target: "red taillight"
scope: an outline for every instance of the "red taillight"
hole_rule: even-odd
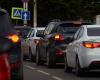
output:
[[[16,34],[14,34],[7,37],[14,43],[16,43],[20,41],[20,37]]]
[[[9,62],[8,63],[9,59],[8,61],[8,55],[7,54],[3,54],[1,55],[0,56],[0,80],[11,80],[11,76],[9,75],[11,75]]]
[[[60,50],[57,50],[56,52],[56,56],[60,57],[64,56],[64,52]]]
[[[35,44],[38,44],[40,42],[38,41],[40,40],[36,39],[34,40]]]
[[[100,46],[100,42],[83,42],[83,46],[85,46],[87,48],[99,48]]]
[[[10,65],[12,69],[15,69],[20,67],[21,63],[19,61],[14,63],[13,63]]]
[[[64,40],[64,36],[60,34],[56,34],[54,37],[55,40],[60,41]]]

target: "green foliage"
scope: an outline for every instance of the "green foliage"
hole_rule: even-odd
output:
[[[48,22],[52,19],[56,19],[54,18],[59,19],[57,18],[64,20],[76,20],[80,18],[82,18],[86,20],[92,20],[95,15],[100,14],[100,0],[37,0],[37,4],[38,16],[38,20],[39,24],[43,24]],[[21,6],[22,8],[23,4],[22,6],[22,1],[20,0],[0,0],[0,4],[9,11],[10,14],[11,11],[11,7],[14,6],[12,7],[17,6]],[[33,4],[34,6],[33,0],[29,0],[29,9],[31,12],[31,24],[32,24]]]

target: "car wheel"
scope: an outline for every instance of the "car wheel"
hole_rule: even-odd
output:
[[[47,66],[48,68],[52,68],[55,67],[56,63],[54,58],[54,54],[53,56],[52,53],[51,54],[48,50],[47,53],[47,58],[46,63],[47,61]]]
[[[68,66],[67,59],[65,55],[64,60],[64,68],[65,72],[72,72],[72,68]]]
[[[32,63],[34,61],[31,49],[29,49],[29,58]]]
[[[44,65],[42,64],[45,62],[41,61],[38,49],[36,51],[36,65]]]
[[[80,58],[76,57],[76,61],[75,72],[76,76],[82,76],[84,72],[84,71],[80,66],[79,59]]]

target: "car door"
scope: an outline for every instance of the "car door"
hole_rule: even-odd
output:
[[[71,55],[70,53],[71,57],[71,66],[74,67],[75,67],[76,61],[76,56],[78,53],[81,40],[80,40],[83,34],[83,28],[80,28],[77,34],[74,38],[74,40],[71,45],[73,45],[71,47],[72,51],[71,49]]]
[[[74,55],[75,57],[75,51],[74,53],[75,49],[74,51],[75,47],[74,49],[75,45],[76,42],[75,42],[80,31],[80,29],[77,29],[79,30],[75,33],[73,42],[69,43],[67,47],[67,48],[66,52],[67,51],[66,55],[67,53],[67,58],[68,64],[72,67],[75,65],[73,64],[75,60]]]
[[[35,36],[35,29],[33,29],[30,36],[29,43],[31,50],[33,55],[35,55],[36,51],[36,45],[34,41],[35,37],[34,34]]]
[[[40,39],[41,42],[39,48],[42,58],[46,60],[46,55],[47,57],[46,50],[47,48],[49,43],[49,39],[51,35],[51,32],[54,27],[54,24],[53,23],[49,23],[47,27],[44,32],[44,37],[40,38],[41,40]]]

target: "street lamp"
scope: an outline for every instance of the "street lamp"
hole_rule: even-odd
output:
[[[36,28],[37,26],[37,1],[35,0],[33,0],[33,27]]]

